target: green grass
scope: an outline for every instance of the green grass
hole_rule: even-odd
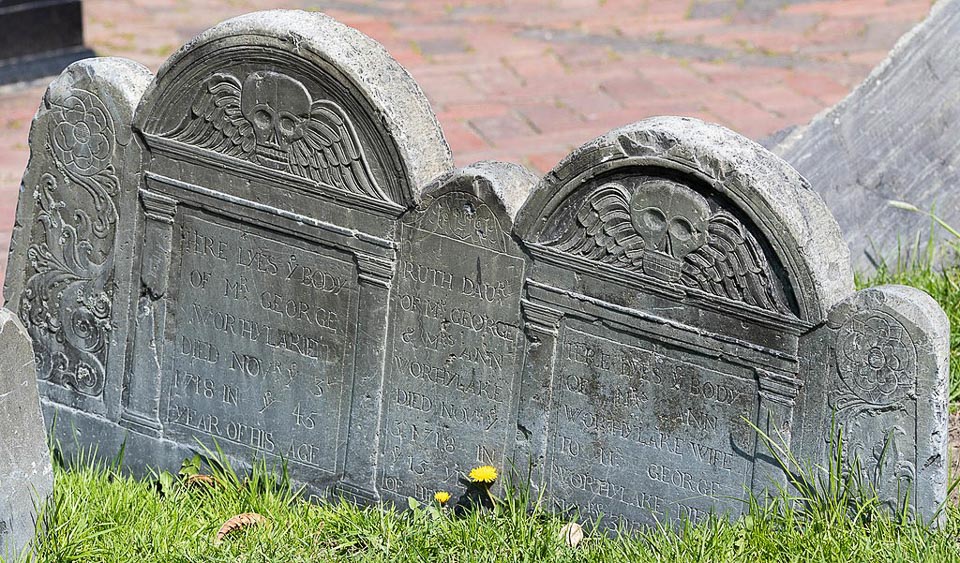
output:
[[[156,480],[136,480],[105,467],[86,462],[69,471],[56,468],[55,507],[36,561],[103,561],[108,562],[193,561],[381,561],[385,562],[426,561],[479,562],[484,561],[700,561],[840,561],[960,561],[956,538],[960,531],[960,511],[950,507],[945,531],[931,532],[918,525],[893,521],[869,505],[854,519],[846,502],[825,502],[803,511],[780,502],[764,507],[755,504],[748,515],[731,524],[717,520],[673,531],[653,530],[637,535],[605,535],[585,525],[586,537],[577,549],[566,546],[558,536],[565,521],[536,507],[529,511],[523,494],[509,492],[496,510],[476,510],[459,517],[422,507],[414,511],[357,507],[345,502],[306,503],[293,492],[283,477],[274,477],[261,465],[248,480],[236,478],[229,471],[216,474],[216,487],[189,486],[180,480],[162,492]],[[220,546],[213,543],[218,529],[228,518],[248,511],[264,515],[270,524],[242,529],[228,536]]]

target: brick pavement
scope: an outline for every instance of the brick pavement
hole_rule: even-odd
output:
[[[87,44],[99,54],[132,58],[155,70],[175,49],[200,32],[225,18],[255,10],[286,7],[323,11],[380,41],[412,74],[432,101],[459,166],[481,159],[513,160],[543,173],[575,147],[612,128],[653,115],[670,114],[694,116],[723,124],[752,138],[762,138],[786,126],[803,123],[844,96],[930,8],[931,0],[465,0],[334,0],[320,3],[297,0],[84,0]],[[21,174],[27,162],[26,142],[31,117],[39,104],[45,83],[0,89],[0,249],[8,246]],[[0,258],[0,280],[7,260],[5,251]]]

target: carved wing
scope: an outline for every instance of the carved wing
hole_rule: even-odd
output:
[[[709,221],[707,241],[703,246],[687,255],[682,267],[681,280],[687,286],[699,288],[704,291],[763,308],[789,313],[784,297],[772,280],[773,275],[765,258],[757,243],[729,212],[721,211],[714,214]]]
[[[256,140],[252,125],[242,114],[240,101],[241,83],[232,75],[217,73],[204,81],[194,99],[189,114],[173,133],[171,137],[182,142],[223,153],[234,157],[251,158],[255,152]]]
[[[302,137],[290,143],[288,150],[289,163],[293,173],[358,194],[384,200],[389,199],[379,186],[370,169],[355,129],[346,113],[334,101],[320,100],[312,103],[310,119],[304,124]]]
[[[629,206],[630,194],[621,184],[611,183],[601,187],[583,204],[576,216],[576,225],[572,227],[558,239],[548,245],[562,252],[605,263],[618,265],[635,270],[640,268],[642,261],[643,241],[632,225]]]

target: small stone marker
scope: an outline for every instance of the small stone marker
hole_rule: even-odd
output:
[[[525,346],[519,308],[526,261],[511,234],[513,217],[538,178],[518,165],[482,162],[444,177],[424,190],[424,201],[404,217],[391,320],[393,326],[385,396],[384,445],[381,486],[398,500],[406,497],[429,498],[435,490],[462,490],[458,482],[474,466],[487,464],[505,468],[516,430],[513,412]]]
[[[960,0],[942,0],[934,5],[928,18],[903,37],[888,56],[861,85],[833,108],[814,118],[808,125],[796,129],[772,148],[810,181],[839,222],[856,268],[869,271],[882,261],[895,268],[899,254],[902,264],[914,258],[918,240],[922,257],[933,226],[928,216],[894,207],[887,202],[895,200],[911,203],[923,211],[932,211],[953,227],[960,227],[960,208],[955,188],[960,180],[960,153],[956,141],[960,133],[960,61],[954,54],[960,50]],[[937,240],[954,240],[953,235],[937,227]]]
[[[28,333],[14,315],[6,309],[0,309],[0,422],[0,503],[0,557],[11,561],[22,555],[35,537],[38,511],[53,491],[53,474],[36,385],[36,367]]]
[[[472,467],[491,465],[503,476],[533,468],[534,488],[559,508],[630,525],[742,512],[741,498],[786,485],[786,476],[757,434],[758,428],[812,464],[826,460],[833,416],[846,431],[848,451],[863,458],[883,499],[894,506],[908,498],[919,517],[930,520],[945,492],[947,327],[941,310],[922,292],[889,286],[854,293],[848,255],[836,223],[796,171],[766,150],[721,127],[683,118],[658,118],[616,130],[577,150],[541,181],[517,165],[482,162],[453,172],[451,155],[425,97],[406,72],[370,39],[322,15],[278,10],[235,18],[206,31],[171,58],[154,78],[129,60],[97,59],[74,64],[51,86],[31,131],[32,154],[19,205],[4,296],[34,338],[43,403],[65,448],[95,444],[105,456],[125,445],[130,468],[175,468],[202,443],[246,464],[256,457],[287,461],[292,478],[319,494],[341,495],[364,502],[431,498],[439,490],[469,502],[465,477]]]

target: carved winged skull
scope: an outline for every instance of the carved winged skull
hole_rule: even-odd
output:
[[[712,211],[705,198],[686,186],[664,179],[654,179],[641,183],[632,191],[620,182],[610,182],[601,186],[583,202],[569,228],[548,245],[558,251],[643,274],[670,283],[675,283],[762,308],[787,313],[789,308],[766,258],[756,241],[733,215],[723,210]]]
[[[313,100],[309,92],[302,83],[284,74],[270,71],[257,71],[248,75],[242,83],[232,75],[218,72],[202,82],[185,119],[170,135],[178,141],[254,162],[269,168],[285,171],[353,193],[379,199],[388,199],[372,173],[355,129],[348,115],[339,105],[329,100]]]

